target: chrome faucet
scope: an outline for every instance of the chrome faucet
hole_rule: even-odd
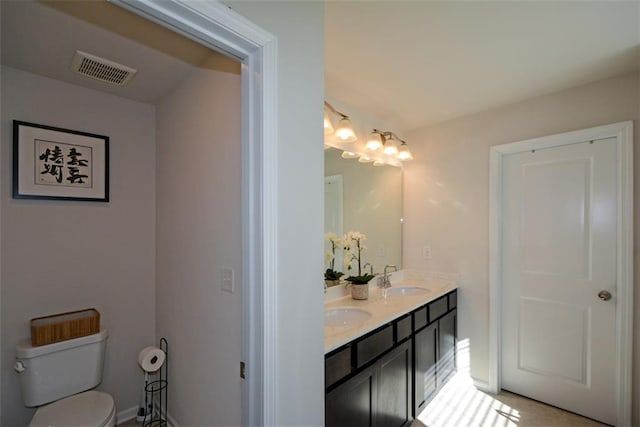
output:
[[[389,274],[388,270],[392,269],[397,272],[398,270],[396,266],[394,265],[385,265],[384,270],[384,274],[381,286],[383,288],[387,288],[391,287],[390,278],[389,279],[390,274]]]

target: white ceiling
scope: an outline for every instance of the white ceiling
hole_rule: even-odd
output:
[[[623,2],[544,2],[502,1],[498,2],[416,1],[327,1],[325,8],[325,74],[327,95],[394,126],[401,132],[639,69],[640,63],[640,0]],[[211,50],[104,1],[23,1],[1,1],[1,51],[3,64],[78,85],[153,104],[212,54]],[[128,86],[118,87],[95,81],[72,72],[69,67],[74,50],[82,50],[140,70]],[[227,71],[238,72],[238,64],[228,58]]]
[[[11,1],[2,0],[1,5],[1,42],[2,64],[69,83],[143,102],[154,104],[208,58],[216,57],[216,67],[239,73],[238,63],[176,33],[104,1],[35,1],[31,0]],[[76,73],[70,69],[71,61],[76,49],[137,69],[137,73],[128,85],[121,87],[94,80]]]
[[[470,2],[444,1],[368,1],[346,2],[329,1],[325,7],[325,88],[327,95],[397,126],[399,131],[407,131],[495,107],[505,105],[640,69],[640,5],[639,1],[611,2],[480,1]]]

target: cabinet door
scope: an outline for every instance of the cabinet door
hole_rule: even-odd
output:
[[[412,371],[411,342],[408,341],[398,346],[388,354],[381,358],[377,364],[378,368],[377,376],[378,386],[378,403],[376,413],[376,427],[399,427],[409,423],[412,419],[411,391]]]
[[[438,321],[415,334],[415,366],[414,379],[415,383],[414,390],[414,416],[417,416],[424,408],[427,401],[436,390],[436,369],[437,353],[438,331]]]
[[[437,371],[438,373],[438,388],[455,372],[456,366],[455,352],[456,332],[457,310],[453,310],[439,319],[439,354]]]
[[[374,425],[374,416],[376,408],[377,398],[377,393],[374,369],[374,365],[337,387],[326,395],[325,404],[325,425],[332,427],[370,427]]]

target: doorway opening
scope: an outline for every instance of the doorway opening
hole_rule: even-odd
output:
[[[251,425],[275,424],[275,334],[276,330],[274,297],[275,293],[275,263],[266,255],[275,253],[276,193],[275,149],[276,145],[275,104],[275,38],[222,5],[202,2],[188,6],[179,2],[141,2],[124,0],[105,4],[111,8],[115,4],[186,37],[190,41],[223,54],[241,64],[241,73],[239,77],[241,114],[239,120],[242,133],[239,139],[238,165],[240,170],[237,182],[239,191],[236,203],[241,206],[237,217],[241,231],[238,244],[243,252],[238,266],[231,266],[238,272],[230,276],[243,282],[235,288],[242,288],[241,311],[242,336],[240,354],[250,373],[242,383],[242,424]],[[229,269],[221,268],[218,276],[214,270],[209,285],[218,287],[225,279]],[[233,371],[239,373],[240,360],[236,360],[238,366]],[[178,133],[175,139],[179,140],[182,134]],[[3,333],[3,339],[11,338]],[[32,45],[48,46],[44,43]],[[112,167],[119,167],[112,162]]]

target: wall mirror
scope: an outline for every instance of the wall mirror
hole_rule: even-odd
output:
[[[363,257],[364,262],[372,263],[374,274],[382,273],[385,265],[394,264],[400,269],[402,261],[402,169],[394,166],[374,166],[370,163],[359,163],[357,159],[345,159],[341,157],[342,150],[331,148],[325,150],[324,174],[325,178],[325,232],[335,232],[339,237],[349,231],[358,231],[367,235],[365,244],[367,248]],[[358,272],[346,271],[343,267],[343,254],[341,250],[336,255],[335,269],[345,273],[345,277]],[[330,250],[329,244],[325,241],[325,250]],[[368,266],[365,272],[369,272]]]

